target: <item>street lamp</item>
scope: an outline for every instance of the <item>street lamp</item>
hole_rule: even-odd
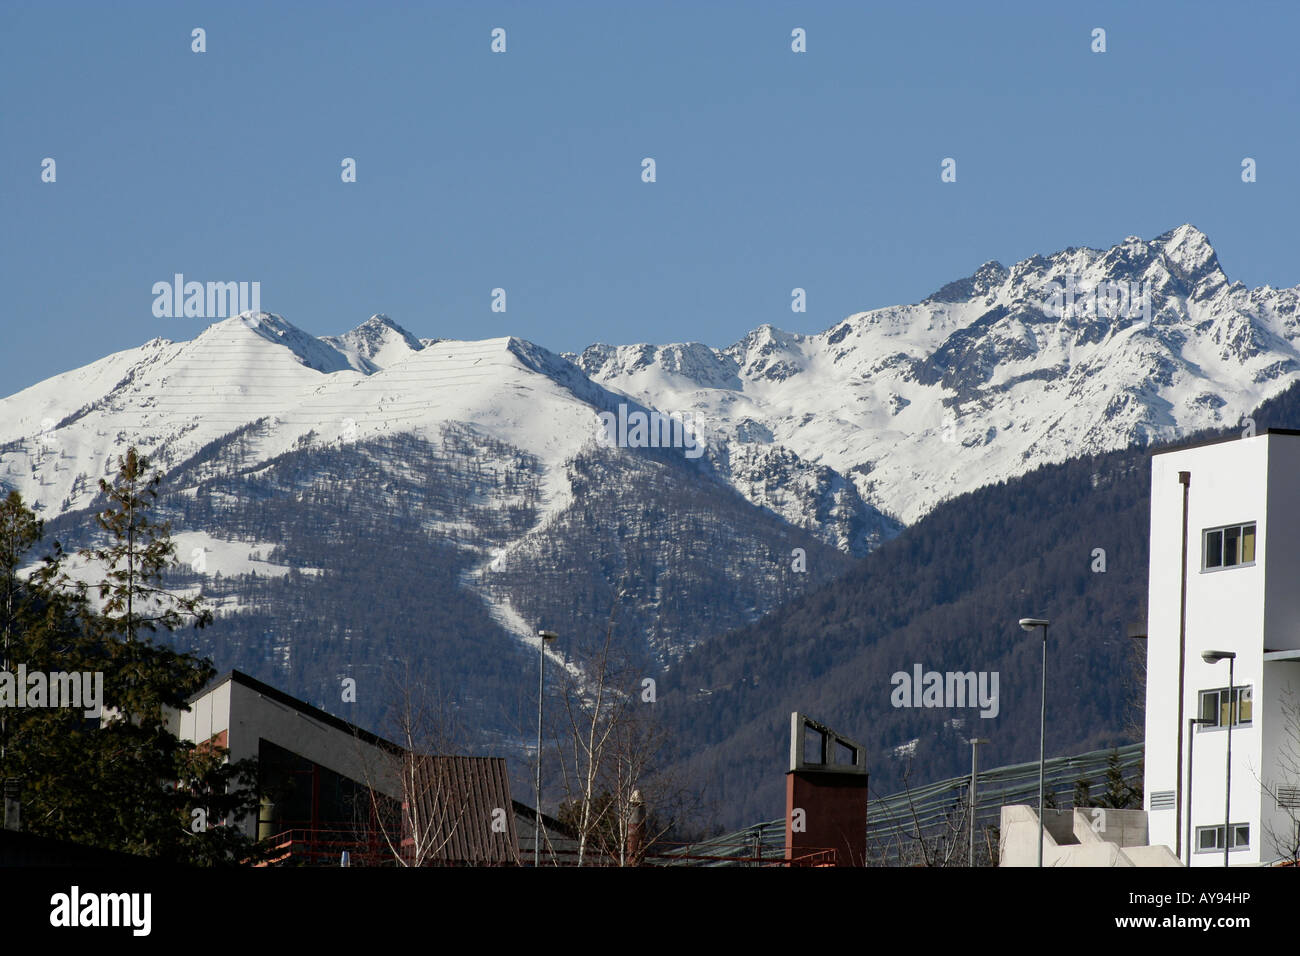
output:
[[[1042,670],[1040,698],[1041,702],[1040,717],[1040,754],[1038,808],[1039,828],[1038,853],[1038,866],[1042,868],[1043,862],[1044,825],[1043,819],[1045,754],[1045,730],[1047,630],[1050,622],[1045,619],[1026,618],[1020,619],[1019,624],[1024,631],[1031,631],[1037,627],[1042,627]]]
[[[1208,725],[1214,722],[1204,718],[1188,718],[1188,765],[1186,838],[1187,842],[1187,866],[1191,866],[1193,849],[1192,838],[1192,802],[1193,786],[1192,782],[1194,743],[1194,728],[1198,725]]]
[[[969,742],[972,749],[972,765],[969,803],[971,816],[970,827],[969,858],[969,866],[974,868],[975,836],[975,824],[977,773],[977,749],[979,745],[989,744],[990,740],[981,738],[971,738]]]
[[[539,630],[539,680],[535,796],[534,867],[539,866],[540,842],[542,737],[543,719],[543,703],[545,644],[558,638],[558,634],[548,630]]]
[[[1203,661],[1212,664],[1226,659],[1229,663],[1228,712],[1227,731],[1225,781],[1225,803],[1224,866],[1228,868],[1231,837],[1230,812],[1231,741],[1232,728],[1235,718],[1234,676],[1233,672],[1236,654],[1230,651],[1211,650],[1202,653]]]

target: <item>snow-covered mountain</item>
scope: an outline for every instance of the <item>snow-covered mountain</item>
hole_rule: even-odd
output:
[[[410,660],[457,684],[461,702],[480,709],[478,723],[511,740],[526,721],[506,712],[541,623],[575,639],[604,629],[616,597],[620,648],[652,669],[670,667],[689,649],[816,588],[945,498],[1063,459],[1231,423],[1300,376],[1298,290],[1249,289],[1227,280],[1204,234],[1184,225],[1149,242],[1130,237],[1110,250],[1071,249],[1004,267],[992,261],[919,303],[858,313],[815,336],[763,326],[726,349],[696,344],[594,346],[568,357],[515,337],[470,341],[416,338],[380,314],[343,336],[316,338],[272,313],[249,313],[215,323],[189,342],[156,339],[0,399],[0,488],[19,490],[66,545],[86,543],[99,488],[127,446],[135,445],[167,473],[165,507],[181,550],[186,587],[201,585],[220,613],[195,649],[315,700],[327,701],[340,676]],[[632,418],[659,414],[665,433],[701,439],[703,454],[637,437]]]
[[[341,336],[325,336],[321,340],[346,356],[351,368],[367,374],[378,371],[404,359],[412,352],[422,350],[424,344],[383,314],[376,314],[354,330]]]
[[[662,406],[690,410],[727,437],[733,463],[786,450],[849,481],[866,501],[910,524],[942,499],[1070,457],[1178,435],[1198,428],[1237,423],[1246,412],[1296,379],[1300,328],[1296,289],[1246,288],[1227,279],[1206,236],[1185,224],[1148,242],[1131,236],[1109,250],[1073,248],[1006,267],[992,261],[919,303],[858,313],[816,335],[791,334],[765,324],[728,348],[713,349],[699,344],[592,346],[571,358],[595,381]],[[750,473],[744,465],[731,478],[743,488]]]
[[[859,313],[816,335],[791,334],[765,324],[726,349],[697,344],[594,346],[564,358],[515,337],[469,342],[418,339],[381,314],[343,336],[315,338],[277,316],[258,312],[218,322],[189,342],[151,341],[0,400],[0,483],[17,488],[47,516],[87,506],[121,446],[134,442],[174,469],[208,443],[255,421],[268,425],[249,453],[265,461],[307,442],[347,442],[461,422],[538,457],[547,472],[547,500],[558,507],[567,494],[561,466],[595,438],[594,415],[633,398],[643,407],[688,414],[707,440],[706,464],[748,500],[850,554],[862,554],[897,528],[880,511],[911,523],[944,498],[1066,458],[1231,422],[1294,380],[1298,367],[1297,289],[1250,289],[1227,280],[1205,235],[1187,224],[1147,242],[1131,236],[1109,250],[1072,248],[1005,267],[992,261],[919,303]]]
[[[593,416],[634,398],[639,407],[688,414],[706,440],[706,469],[756,505],[850,554],[862,554],[897,529],[881,512],[910,523],[947,497],[1069,457],[1229,423],[1294,380],[1298,369],[1297,289],[1250,289],[1228,281],[1206,236],[1187,224],[1147,242],[1131,236],[1109,250],[1073,248],[1006,267],[992,261],[919,303],[859,313],[816,335],[799,335],[764,325],[725,349],[698,344],[594,346],[563,358],[515,337],[468,342],[418,339],[381,314],[343,336],[315,338],[276,315],[253,313],[215,323],[190,342],[153,341],[48,380],[0,401],[0,483],[18,489],[48,517],[88,506],[124,444],[137,443],[167,469],[179,468],[205,445],[256,421],[264,425],[246,454],[263,461],[308,443],[345,443],[463,423],[538,458],[544,469],[547,507],[561,508],[568,494],[562,466],[597,437]]]
[[[124,448],[134,444],[168,475],[169,510],[182,558],[193,566],[224,610],[254,611],[275,605],[215,579],[289,568],[317,577],[323,565],[313,552],[353,533],[384,534],[386,522],[423,536],[459,579],[422,597],[447,606],[451,587],[481,603],[502,634],[533,641],[538,619],[579,617],[604,599],[611,583],[599,577],[636,566],[623,613],[641,651],[664,662],[711,632],[735,626],[841,571],[848,551],[862,553],[897,527],[861,500],[850,483],[784,449],[731,456],[707,434],[704,455],[690,456],[685,449],[608,445],[600,418],[656,411],[590,380],[573,363],[532,343],[509,337],[472,342],[416,339],[385,316],[375,316],[344,336],[317,339],[272,313],[248,313],[212,324],[190,342],[152,341],[0,399],[0,485],[16,490],[63,534],[85,537],[101,478],[111,478]],[[721,587],[730,593],[703,613],[687,609]],[[298,509],[269,522],[270,502]],[[344,523],[319,514],[323,506],[349,512]],[[278,549],[278,560],[259,563],[244,556]],[[666,614],[663,588],[675,590],[668,604],[686,603]],[[726,561],[709,557],[716,550],[739,553]],[[806,564],[791,575],[794,549]],[[731,473],[743,476],[743,488],[729,484]],[[536,586],[542,578],[555,579],[549,591]]]
[[[207,444],[254,422],[266,423],[250,454],[265,461],[305,443],[346,443],[400,433],[426,433],[450,422],[470,424],[487,436],[537,456],[546,471],[548,506],[561,508],[568,493],[562,467],[583,447],[598,441],[597,413],[641,405],[590,380],[567,360],[525,341],[509,337],[472,342],[419,340],[380,314],[343,336],[316,339],[274,314],[250,313],[213,324],[190,342],[157,340],[45,381],[0,401],[0,482],[17,489],[47,517],[88,506],[125,445],[135,444],[168,470],[178,469]],[[808,464],[787,449],[763,449],[761,454],[742,449],[735,465],[715,472],[738,475],[736,485],[746,498],[847,552],[862,553],[896,528],[860,499],[853,487],[822,466]],[[728,462],[727,450],[710,434],[706,462]]]

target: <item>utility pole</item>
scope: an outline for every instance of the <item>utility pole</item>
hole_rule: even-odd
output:
[[[542,751],[543,709],[545,645],[559,636],[555,632],[546,630],[539,630],[539,678],[535,791],[534,867],[539,866],[540,856],[541,821],[541,773]]]
[[[1176,785],[1175,856],[1181,856],[1180,842],[1182,837],[1181,819],[1182,807],[1183,770],[1182,765],[1185,680],[1187,589],[1188,534],[1189,496],[1191,471],[1179,471],[1179,481],[1183,488],[1182,527],[1182,543],[1180,593],[1177,732],[1176,753]]]
[[[971,746],[972,762],[969,803],[970,807],[969,866],[973,868],[975,864],[975,837],[977,798],[976,794],[977,788],[977,754],[979,745],[988,744],[990,740],[979,738],[971,738],[969,742]]]

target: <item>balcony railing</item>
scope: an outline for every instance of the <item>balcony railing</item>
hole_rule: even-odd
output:
[[[263,867],[272,866],[340,866],[344,851],[348,853],[350,866],[392,866],[397,864],[392,852],[382,838],[375,834],[346,829],[289,829],[260,842],[268,854],[267,858],[254,865]]]

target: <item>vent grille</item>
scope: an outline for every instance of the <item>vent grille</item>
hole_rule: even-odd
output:
[[[1300,787],[1279,787],[1277,798],[1278,806],[1284,808],[1300,808]]]
[[[1151,796],[1150,809],[1153,811],[1174,809],[1175,805],[1175,791],[1171,790],[1153,792]]]

